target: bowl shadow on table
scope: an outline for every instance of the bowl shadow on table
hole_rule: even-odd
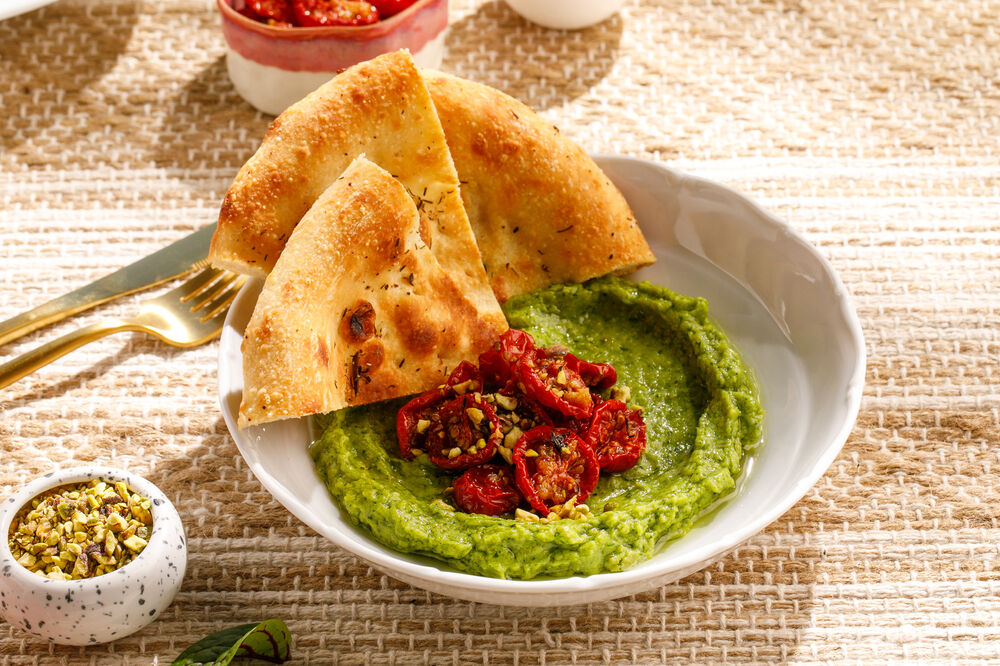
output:
[[[443,71],[496,87],[538,111],[556,107],[584,95],[607,76],[614,64],[624,30],[624,21],[619,14],[588,28],[572,31],[547,29],[527,21],[499,0],[484,3],[474,12],[450,24],[446,38],[446,53],[441,67]]]
[[[111,70],[126,49],[140,14],[137,6],[125,3],[91,8],[82,4],[58,3],[5,20],[0,25],[0,61],[6,74],[8,91],[4,93],[5,107],[9,110],[41,104],[45,110],[45,116],[55,120],[81,114],[101,96],[87,94],[87,87]],[[49,122],[18,126],[11,134],[0,132],[0,154],[17,157],[19,148],[39,137],[49,135],[63,152],[71,151],[74,143],[87,141],[87,134],[78,130],[72,122]],[[58,34],[58,42],[51,41]]]
[[[179,92],[168,100],[159,125],[154,131],[158,139],[152,147],[157,167],[182,169],[199,168],[209,164],[216,169],[230,169],[233,175],[256,150],[273,118],[256,110],[237,93],[228,76],[225,56],[220,56],[211,61],[186,82]],[[220,202],[224,191],[213,193]],[[192,179],[192,183],[205,182]]]
[[[449,26],[442,70],[496,87],[539,110],[560,105],[585,94],[608,74],[614,62],[623,30],[623,20],[617,15],[595,26],[579,31],[549,30],[527,22],[501,2],[488,2],[475,12]],[[256,110],[240,97],[229,79],[224,56],[219,56],[196,73],[168,103],[157,131],[158,139],[153,147],[157,166],[184,169],[210,164],[216,168],[230,168],[234,174],[257,148],[273,118]],[[511,49],[524,55],[524,61],[515,71],[501,64],[509,58]],[[508,37],[484,41],[483,35],[491,32]],[[220,142],[220,131],[228,140]]]

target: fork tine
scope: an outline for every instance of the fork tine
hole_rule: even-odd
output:
[[[230,284],[239,277],[238,274],[225,270],[221,270],[211,280],[203,284],[188,295],[181,298],[181,303],[188,303],[190,311],[194,312],[201,309],[208,302],[213,299],[220,293]]]
[[[168,297],[179,297],[181,302],[185,302],[199,294],[203,290],[220,275],[225,272],[221,269],[209,267],[203,270],[193,277],[187,280],[179,286],[169,292]]]
[[[246,276],[231,274],[221,279],[219,288],[213,290],[211,300],[204,299],[196,306],[190,311],[200,313],[200,321],[205,322],[228,307],[234,299],[240,289],[246,281]]]

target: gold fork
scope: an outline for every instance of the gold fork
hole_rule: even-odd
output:
[[[227,271],[209,268],[202,271],[176,288],[157,297],[142,302],[138,316],[122,319],[110,319],[92,324],[56,339],[0,365],[0,390],[45,365],[90,342],[113,333],[128,331],[140,331],[152,334],[168,344],[181,347],[193,347],[207,342],[220,334],[228,307],[247,278]]]

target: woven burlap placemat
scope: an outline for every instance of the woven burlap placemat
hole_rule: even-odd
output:
[[[279,616],[292,629],[294,663],[367,663],[882,662],[956,663],[1000,659],[1000,573],[998,567],[1000,352],[1000,152],[999,3],[995,0],[762,2],[758,0],[631,0],[618,16],[580,32],[548,31],[527,23],[499,1],[453,0],[445,70],[499,87],[536,108],[590,151],[644,156],[735,187],[788,221],[830,260],[851,292],[865,332],[869,362],[861,415],[842,452],[818,485],[774,524],[713,566],[646,594],[600,604],[550,609],[501,608],[432,595],[377,573],[317,535],[284,510],[252,476],[227,433],[215,397],[217,343],[180,351],[137,333],[106,337],[0,392],[0,495],[55,467],[94,461],[130,468],[163,487],[184,517],[191,549],[183,588],[170,609],[147,629],[112,644],[88,648],[51,646],[0,622],[0,664],[167,664],[188,643],[231,624]],[[240,99],[226,76],[223,42],[213,2],[62,1],[0,23],[0,319],[60,295],[214,220],[221,195],[270,122]],[[134,312],[139,297],[129,297],[1,348],[4,360],[87,321]]]

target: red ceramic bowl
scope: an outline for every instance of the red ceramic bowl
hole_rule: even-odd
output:
[[[419,0],[404,11],[371,25],[363,26],[300,27],[284,28],[260,23],[242,15],[233,8],[234,0],[217,0],[222,22],[222,31],[228,47],[227,69],[235,88],[246,101],[263,112],[276,115],[345,68],[383,53],[408,47],[418,66],[432,68],[440,67],[448,18],[448,0]]]

